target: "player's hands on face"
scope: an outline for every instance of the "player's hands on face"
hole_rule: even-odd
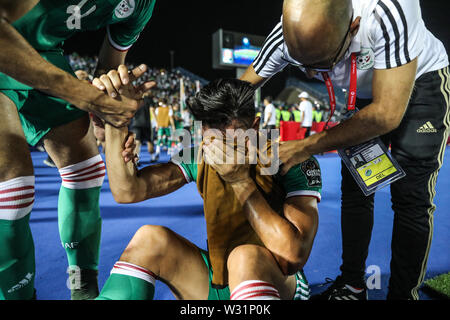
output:
[[[133,161],[135,163],[137,163],[139,159],[137,155],[135,153],[136,145],[135,141],[134,136],[131,132],[125,142],[123,151],[122,152],[122,156],[124,160],[125,163],[130,163],[128,162]]]
[[[244,143],[244,146],[236,145],[233,143],[227,143],[220,139],[216,139],[212,140],[206,137],[204,141],[203,149],[205,162],[213,167],[223,180],[231,184],[237,183],[251,178],[249,171],[250,167],[249,158],[249,143]]]

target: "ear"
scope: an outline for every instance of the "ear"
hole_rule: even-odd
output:
[[[358,16],[352,23],[350,27],[350,31],[351,37],[355,37],[358,32],[360,27],[361,16]]]
[[[253,129],[257,131],[259,130],[260,123],[261,119],[261,117],[256,117],[253,123],[252,128]]]

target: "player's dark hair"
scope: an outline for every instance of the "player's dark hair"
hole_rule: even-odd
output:
[[[254,121],[256,112],[254,102],[255,87],[248,82],[243,81],[236,79],[219,79],[209,83],[194,96],[187,100],[187,106],[196,120],[201,122],[211,128],[215,128],[219,129],[229,125],[235,120],[239,121],[244,125],[250,129]]]
[[[267,101],[270,103],[274,102],[273,101],[273,98],[270,96],[268,96],[263,99]]]

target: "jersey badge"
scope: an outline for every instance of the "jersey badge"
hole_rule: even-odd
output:
[[[309,188],[310,187],[320,187],[322,183],[321,176],[321,172],[320,168],[318,164],[315,160],[311,159],[309,159],[301,164],[301,169],[307,179]]]
[[[134,12],[135,8],[135,0],[122,0],[119,4],[115,9],[114,13],[116,18],[123,19],[128,17]]]
[[[367,48],[363,47],[360,53],[357,57],[357,69],[360,70],[368,70],[372,68],[374,66],[375,62],[375,58],[373,50],[371,48]]]

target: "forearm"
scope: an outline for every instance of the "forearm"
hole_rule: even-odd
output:
[[[160,164],[146,167],[138,171],[132,162],[125,163],[122,153],[125,142],[128,136],[128,131],[126,128],[118,129],[106,124],[105,128],[106,146],[106,162],[111,191],[116,201],[120,203],[134,203],[157,197],[163,196],[172,193],[187,183],[184,176],[176,165],[171,163]]]
[[[127,127],[119,129],[105,123],[106,160],[109,182],[112,193],[117,202],[122,203],[136,202],[133,196],[139,194],[139,187],[137,179],[137,170],[132,162],[126,163],[125,162],[122,156],[123,146],[128,135],[128,131]]]
[[[417,58],[411,62],[403,66],[392,69],[374,70],[372,89],[373,97],[373,103],[361,110],[350,119],[331,129],[312,136],[307,143],[310,154],[314,154],[347,147],[359,144],[392,131],[399,126],[407,109],[414,85],[417,68]]]
[[[308,138],[304,142],[307,144],[306,148],[309,154],[313,155],[333,150],[340,149],[360,144],[374,138],[385,134],[395,129],[398,125],[398,120],[386,117],[385,111],[379,110],[377,104],[371,104],[357,113],[351,118],[328,130],[323,131]]]
[[[125,64],[125,59],[128,52],[122,52],[117,50],[110,45],[109,41],[106,36],[100,50],[98,61],[95,72],[94,73],[94,77],[98,77],[104,74],[106,74],[111,70],[116,70],[120,65]]]
[[[268,250],[272,252],[278,260],[280,265],[284,265],[285,261],[294,267],[298,266],[301,247],[301,235],[297,228],[286,219],[273,210],[261,194],[252,180],[248,180],[231,185],[237,197],[243,206],[245,214],[249,222],[257,234]]]
[[[92,106],[91,101],[102,98],[100,97],[104,94],[90,85],[79,80],[66,72],[43,59],[35,49],[29,45],[27,41],[8,23],[4,20],[0,20],[0,52],[0,71],[29,86],[52,95],[63,99],[83,110],[90,111]]]
[[[251,83],[252,84],[256,87],[260,87],[268,80],[265,78],[261,77],[258,75],[256,73],[253,67],[253,65],[250,65],[246,70],[242,76],[241,75],[240,80],[246,81]]]

